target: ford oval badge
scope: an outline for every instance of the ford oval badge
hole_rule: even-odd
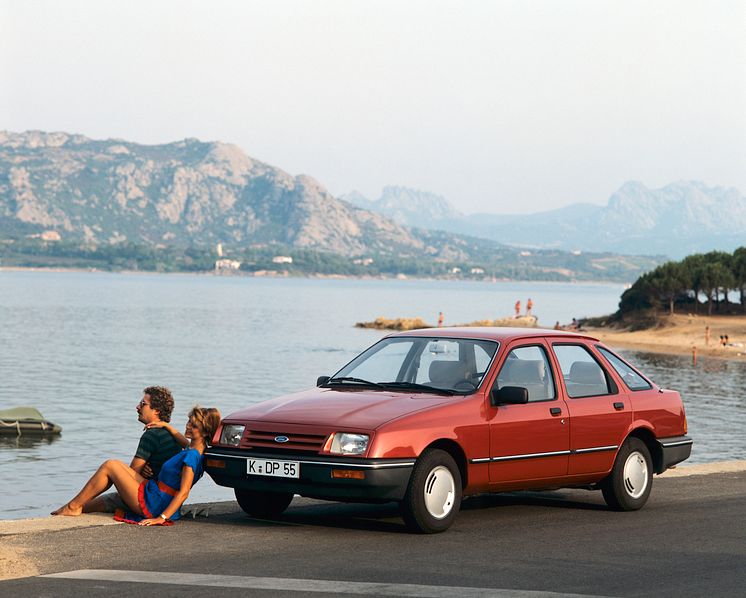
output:
[[[289,438],[286,436],[279,435],[281,436],[277,436],[274,438],[275,442],[281,443],[285,443],[289,441]]]

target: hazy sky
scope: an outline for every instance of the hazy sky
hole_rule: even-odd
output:
[[[336,195],[355,189],[375,199],[384,185],[399,184],[442,194],[462,211],[531,212],[583,201],[603,203],[625,180],[638,180],[653,188],[676,180],[693,179],[746,191],[746,2],[736,1],[475,1],[394,0],[222,1],[0,0],[0,129],[77,132],[94,138],[118,137],[142,143],[164,143],[189,137],[234,142],[250,155],[295,174],[311,174]]]

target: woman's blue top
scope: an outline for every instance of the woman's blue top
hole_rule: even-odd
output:
[[[181,451],[165,462],[162,467],[157,479],[153,479],[142,482],[138,491],[138,502],[145,516],[142,516],[128,512],[123,514],[117,513],[115,519],[130,522],[138,522],[144,519],[157,517],[166,509],[181,486],[181,478],[183,466],[189,466],[194,472],[192,486],[203,476],[203,457],[198,450],[189,448]],[[171,516],[169,520],[179,520],[181,516],[180,510]],[[164,485],[169,491],[164,491]]]

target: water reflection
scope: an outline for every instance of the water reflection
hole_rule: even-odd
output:
[[[5,449],[32,449],[50,445],[60,439],[60,435],[31,435],[29,434],[15,435],[4,434],[0,436],[0,450]]]
[[[686,409],[689,433],[695,440],[692,455],[688,463],[698,463],[736,459],[746,459],[746,440],[742,431],[746,428],[746,405],[742,397],[742,390],[746,385],[746,363],[708,358],[699,358],[696,367],[692,365],[691,357],[633,351],[619,351],[633,364],[662,387],[674,389],[680,392]]]
[[[188,409],[194,404],[217,405],[225,415],[262,400],[312,387],[318,375],[332,374],[384,333],[353,328],[354,323],[379,316],[420,316],[431,322],[443,310],[448,324],[510,314],[516,298],[532,296],[544,324],[615,311],[622,286],[545,283],[479,283],[447,281],[402,281],[233,278],[227,277],[3,272],[0,282],[0,407],[16,403],[19,397],[32,397],[36,407],[65,430],[64,437],[5,436],[0,438],[0,469],[4,478],[0,499],[0,518],[45,515],[85,482],[104,457],[130,462],[142,430],[134,409],[144,387],[150,384],[167,384],[176,394],[173,422],[182,427]],[[695,445],[692,462],[746,457],[746,449],[740,435],[746,421],[740,390],[746,385],[744,365],[703,358],[694,370],[690,358],[627,352],[627,356],[657,382],[682,392]],[[231,490],[203,480],[189,496],[192,502],[233,499]]]

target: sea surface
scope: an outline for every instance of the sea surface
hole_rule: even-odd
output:
[[[52,441],[0,435],[0,519],[43,516],[72,497],[105,457],[130,461],[142,429],[134,409],[147,385],[167,385],[177,399],[172,422],[181,428],[192,405],[218,406],[225,415],[253,402],[312,387],[318,375],[330,375],[385,333],[354,328],[355,322],[385,317],[420,317],[433,324],[442,310],[446,325],[510,316],[516,301],[532,298],[539,323],[547,327],[579,317],[604,315],[615,311],[623,286],[616,284],[597,284],[226,277],[199,275],[115,274],[93,272],[0,271],[0,409],[24,405],[36,406],[47,419],[63,426],[62,436]],[[689,358],[622,351],[624,355],[660,384],[680,391],[686,403],[690,435],[696,439],[690,463],[746,458],[746,403],[742,398],[746,380],[746,367],[739,363],[702,359],[692,368]],[[194,488],[188,502],[232,499],[232,491],[217,486],[207,477]]]

